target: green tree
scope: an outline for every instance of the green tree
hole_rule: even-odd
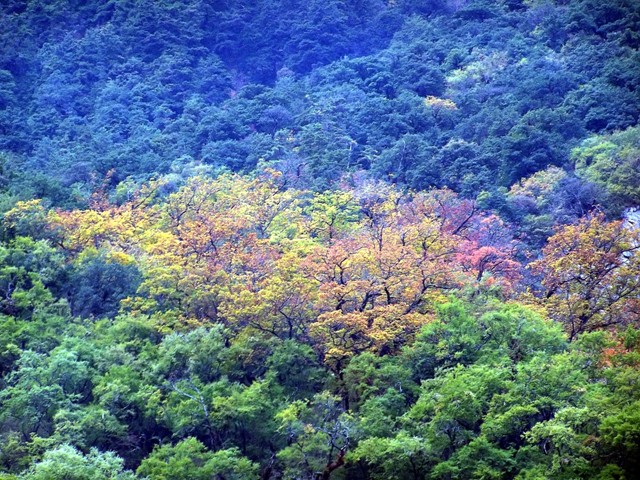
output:
[[[28,471],[20,475],[18,479],[31,480],[135,480],[133,473],[123,468],[124,461],[111,452],[103,453],[93,448],[86,456],[73,447],[69,445],[62,445],[46,452],[41,460],[33,464]]]
[[[640,181],[636,172],[640,169],[640,128],[632,127],[620,132],[591,138],[584,141],[581,146],[573,150],[571,156],[578,174],[583,178],[601,187],[606,194],[601,200],[602,205],[610,212],[615,215],[619,214],[623,208],[640,204]]]
[[[167,445],[157,446],[149,456],[143,460],[140,466],[137,470],[137,474],[151,480],[207,480],[213,478],[222,478],[232,480],[258,479],[258,466],[240,454],[239,450],[235,448],[220,450],[214,452],[207,450],[205,446],[193,437],[181,441],[174,445]]]

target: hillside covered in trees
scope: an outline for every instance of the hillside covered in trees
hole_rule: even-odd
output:
[[[0,13],[0,480],[176,480],[577,479],[628,480],[640,477],[640,223],[636,209],[640,204],[640,4],[633,0],[353,0],[293,1],[5,0]]]

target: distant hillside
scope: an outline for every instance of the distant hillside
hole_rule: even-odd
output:
[[[210,169],[249,172],[261,161],[295,174],[301,187],[325,188],[348,172],[365,170],[375,177],[419,188],[448,186],[472,198],[483,190],[499,195],[496,191],[551,165],[570,167],[569,150],[590,134],[610,132],[636,125],[640,114],[640,3],[633,1],[463,1],[385,2],[369,0],[294,2],[284,0],[251,2],[179,1],[2,2],[0,17],[0,92],[3,171],[13,177],[10,190],[21,197],[46,197],[59,204],[82,205],[92,188],[112,169],[112,185],[132,176],[134,181],[159,173],[179,173],[199,162]]]

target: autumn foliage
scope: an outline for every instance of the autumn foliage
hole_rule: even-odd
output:
[[[638,234],[618,222],[609,222],[599,213],[558,229],[541,253],[525,270],[520,262],[528,256],[503,220],[447,189],[407,193],[387,184],[371,183],[320,193],[283,188],[280,173],[268,170],[256,177],[224,175],[214,179],[195,177],[173,193],[161,197],[162,182],[148,183],[126,202],[116,205],[103,201],[86,210],[46,210],[36,202],[20,203],[6,215],[7,223],[53,240],[74,260],[91,251],[103,251],[112,262],[136,265],[144,277],[136,294],[122,301],[124,310],[161,319],[164,328],[222,322],[234,332],[253,331],[283,339],[294,339],[312,344],[324,358],[338,368],[350,357],[364,351],[390,354],[411,340],[417,331],[432,318],[435,306],[454,291],[466,291],[474,295],[490,291],[504,299],[520,298],[540,305],[551,317],[562,323],[573,340],[580,332],[637,323],[640,291]]]
[[[551,237],[543,250],[543,257],[531,264],[531,268],[542,276],[543,293],[541,300],[548,310],[550,316],[565,325],[572,340],[580,333],[619,325],[638,324],[640,309],[640,233],[625,227],[622,221],[608,222],[600,212],[581,220],[576,224],[562,227]]]
[[[258,178],[227,175],[214,179],[192,178],[180,189],[162,199],[154,197],[159,184],[148,184],[135,198],[118,205],[103,205],[98,209],[69,211],[51,210],[47,216],[48,231],[73,258],[88,249],[105,250],[114,262],[135,262],[144,277],[136,295],[123,301],[124,309],[141,314],[156,314],[172,329],[181,325],[222,322],[234,331],[252,330],[281,338],[311,341],[321,354],[338,367],[346,358],[364,351],[387,353],[396,351],[433,317],[434,306],[454,289],[467,288],[477,291],[490,288],[507,298],[516,292],[521,266],[517,258],[517,244],[500,218],[481,212],[473,202],[461,199],[449,189],[423,193],[403,192],[394,187],[371,183],[338,191],[318,193],[281,188],[279,173],[268,171]]]

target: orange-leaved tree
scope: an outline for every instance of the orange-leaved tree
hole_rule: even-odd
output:
[[[549,240],[543,251],[543,257],[529,265],[532,270],[541,275],[542,291],[540,301],[547,309],[550,316],[564,324],[571,339],[583,332],[632,323],[637,324],[640,320],[640,232],[627,229],[621,221],[607,221],[602,213],[597,213],[580,220],[577,224],[560,227]]]

